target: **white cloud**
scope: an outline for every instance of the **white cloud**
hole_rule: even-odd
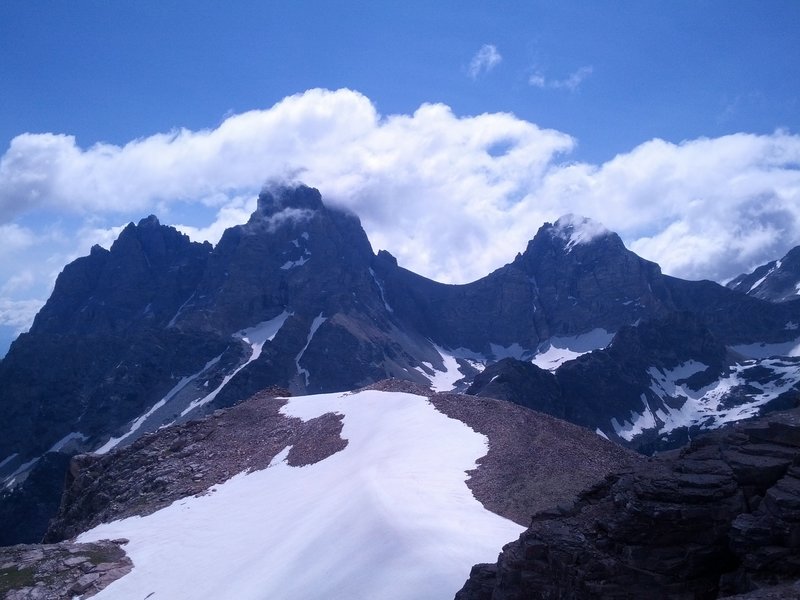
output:
[[[252,195],[232,198],[224,205],[220,207],[213,222],[205,227],[195,227],[188,225],[176,224],[175,228],[196,241],[207,241],[213,244],[217,243],[226,229],[247,222],[251,214],[255,211],[257,203],[256,197]]]
[[[44,303],[42,300],[33,299],[16,301],[4,298],[0,298],[0,325],[13,327],[17,334],[21,333],[27,330],[32,322],[35,315]]]
[[[3,240],[2,245],[6,252],[10,252],[23,250],[36,242],[36,235],[28,228],[22,227],[15,223],[0,224],[0,239]]]
[[[491,44],[484,44],[473,57],[468,67],[468,74],[473,79],[477,79],[478,76],[484,73],[487,73],[493,69],[502,61],[502,57],[495,46]]]
[[[589,217],[620,233],[630,247],[677,277],[725,279],[780,256],[800,241],[800,136],[780,131],[770,135],[741,134],[679,143],[651,140],[601,165],[563,162],[576,142],[566,133],[544,129],[505,112],[459,118],[443,104],[425,104],[412,114],[381,116],[367,97],[349,90],[312,90],[283,100],[271,108],[230,116],[215,129],[177,132],[134,140],[123,146],[98,145],[83,150],[68,136],[48,134],[18,136],[0,159],[0,223],[0,253],[14,249],[14,259],[0,263],[0,283],[29,270],[42,289],[26,292],[41,298],[66,260],[86,253],[94,242],[108,247],[124,223],[154,212],[165,222],[175,222],[194,239],[218,240],[225,228],[247,220],[264,181],[291,177],[320,189],[327,203],[346,207],[360,216],[374,246],[392,251],[403,266],[442,281],[461,282],[475,279],[513,259],[545,220],[552,221],[567,212]],[[0,296],[0,302],[24,300],[18,287]],[[16,219],[25,214],[25,227]]]
[[[576,91],[587,77],[592,74],[593,70],[592,66],[583,66],[564,79],[547,79],[541,71],[537,71],[529,77],[529,85],[543,89],[567,90],[571,92]]]
[[[18,272],[10,277],[0,289],[0,296],[4,296],[16,293],[30,289],[34,284],[36,279],[34,274],[31,270],[27,269]]]

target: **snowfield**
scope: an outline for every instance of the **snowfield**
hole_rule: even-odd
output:
[[[204,496],[185,498],[149,516],[129,518],[96,527],[78,537],[81,542],[124,537],[131,541],[124,547],[134,564],[134,570],[99,593],[97,599],[274,599],[289,600],[374,599],[411,600],[452,598],[466,580],[474,563],[495,561],[501,546],[517,537],[525,528],[485,510],[465,485],[466,473],[487,450],[487,437],[437,411],[424,397],[403,393],[365,391],[349,394],[330,394],[291,398],[282,410],[285,414],[307,420],[332,411],[343,415],[343,437],[349,441],[345,449],[320,462],[306,467],[291,467],[285,461],[289,448],[284,449],[265,470],[237,475]]]
[[[554,371],[565,362],[572,360],[584,354],[607,347],[614,337],[614,333],[601,328],[596,328],[589,332],[573,336],[553,336],[541,344],[531,362],[542,369]]]

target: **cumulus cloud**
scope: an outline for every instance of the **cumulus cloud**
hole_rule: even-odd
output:
[[[544,129],[505,112],[462,117],[443,104],[424,104],[412,114],[381,116],[367,97],[347,89],[335,91],[313,90],[287,98],[270,108],[230,116],[214,129],[199,131],[184,130],[134,140],[123,146],[99,145],[81,149],[71,137],[58,134],[20,135],[0,159],[0,230],[0,251],[16,258],[0,263],[0,287],[9,286],[0,297],[21,302],[25,280],[11,278],[28,269],[42,286],[50,284],[67,259],[86,253],[93,242],[107,247],[125,223],[155,212],[165,223],[177,223],[191,238],[216,242],[225,228],[246,221],[265,180],[295,179],[320,189],[326,202],[353,210],[361,219],[375,249],[386,248],[406,267],[445,282],[463,282],[480,277],[514,258],[542,223],[568,213],[589,217],[620,233],[629,247],[676,276],[724,280],[780,256],[800,241],[800,136],[780,131],[770,135],[739,134],[678,143],[652,139],[600,165],[565,162],[576,141],[566,133]],[[36,229],[34,215],[40,223],[60,219],[78,220],[79,225]],[[0,302],[0,322],[8,321],[15,307]]]
[[[197,227],[189,225],[175,224],[176,229],[189,236],[193,241],[207,241],[213,244],[217,243],[226,229],[247,222],[251,214],[255,211],[257,204],[256,195],[235,197],[222,203],[212,223],[203,227]]]
[[[540,89],[566,90],[572,92],[576,91],[587,77],[591,75],[593,71],[592,66],[583,66],[565,78],[563,79],[548,79],[541,71],[537,71],[529,77],[529,84]]]
[[[487,73],[493,69],[502,61],[502,57],[495,46],[491,44],[484,44],[472,58],[468,67],[468,73],[471,78],[475,79],[482,74]]]
[[[490,227],[504,228],[508,211],[533,188],[556,158],[572,149],[575,140],[563,133],[544,129],[505,113],[458,117],[444,104],[425,104],[412,114],[381,117],[367,97],[349,90],[314,90],[287,98],[269,109],[230,116],[216,130],[182,131],[135,140],[123,146],[98,145],[82,150],[71,137],[51,134],[18,136],[0,162],[0,214],[8,218],[34,209],[92,215],[129,215],[134,220],[158,207],[191,203],[221,206],[216,224],[183,226],[185,232],[213,240],[225,227],[244,214],[241,197],[254,197],[267,179],[297,179],[319,188],[328,202],[348,207],[360,216],[375,246],[390,249],[408,266],[447,281],[471,278],[476,269],[489,269],[513,250],[492,247]],[[34,198],[22,207],[16,200],[21,197]]]
[[[43,305],[44,301],[35,299],[14,301],[6,298],[0,298],[0,325],[13,328],[17,334],[26,331],[32,322],[34,317]]]

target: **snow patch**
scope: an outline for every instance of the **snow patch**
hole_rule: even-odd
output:
[[[12,473],[4,479],[5,488],[9,489],[12,488],[20,477],[27,477],[27,474],[40,459],[40,457],[36,457],[21,465]]]
[[[213,400],[227,384],[232,379],[243,369],[259,357],[266,342],[273,340],[291,313],[285,311],[274,318],[238,332],[233,335],[251,346],[251,354],[247,361],[238,367],[231,373],[225,376],[219,386],[203,397],[192,401],[181,413],[181,417]]]
[[[185,300],[178,309],[173,317],[171,318],[166,327],[169,328],[173,327],[175,325],[176,321],[181,314],[183,310],[195,296],[195,293],[193,292],[186,301]]]
[[[301,367],[300,362],[301,359],[311,342],[314,335],[318,329],[327,319],[321,313],[316,317],[315,317],[310,328],[306,343],[298,355],[296,356],[295,361],[298,375],[302,375],[306,386],[308,386],[310,373],[305,368]]]
[[[54,444],[47,452],[59,452],[71,445],[74,445],[72,442],[78,442],[78,443],[88,440],[87,436],[79,432],[71,432]]]
[[[730,372],[713,383],[695,391],[680,381],[703,369],[704,365],[690,361],[680,368],[662,372],[652,367],[648,372],[653,379],[650,389],[663,403],[663,407],[655,411],[655,415],[661,424],[658,431],[668,433],[678,428],[698,425],[705,430],[757,415],[762,406],[798,385],[800,381],[800,368],[797,362],[778,359],[767,359],[733,366]],[[747,384],[760,392],[750,393],[745,401],[738,401],[735,406],[726,406],[725,401],[734,389]],[[764,368],[772,372],[772,376],[762,384],[747,377],[746,370],[758,367]],[[672,407],[676,399],[683,400],[679,407]]]
[[[162,407],[190,383],[196,379],[210,368],[219,362],[221,354],[206,363],[203,369],[192,375],[182,378],[162,399],[158,401],[145,413],[134,420],[127,432],[120,436],[111,438],[101,446],[94,451],[95,454],[104,454],[116,447],[123,441],[129,437],[134,433],[158,410]]]
[[[393,313],[394,311],[386,301],[384,288],[382,284],[378,279],[373,269],[369,267],[369,271],[372,277],[378,288],[381,299],[384,305],[388,312]]]
[[[464,374],[460,371],[460,367],[454,355],[434,343],[434,347],[442,359],[443,363],[443,370],[438,370],[430,363],[423,362],[429,369],[433,376],[420,369],[416,369],[429,379],[431,388],[436,392],[445,392],[453,390],[456,382],[463,378]]]
[[[14,458],[18,456],[18,453],[13,453],[7,457],[1,462],[0,463],[0,469],[1,469],[6,465],[11,462]]]
[[[564,363],[589,352],[607,347],[613,338],[614,334],[602,328],[597,328],[586,333],[575,336],[554,336],[541,344],[531,362],[542,369],[554,371]]]
[[[204,496],[186,498],[145,517],[133,517],[98,526],[78,537],[79,542],[125,537],[131,541],[124,547],[134,564],[133,570],[97,594],[95,599],[140,600],[148,593],[155,598],[184,598],[188,589],[196,600],[226,598],[300,600],[328,600],[332,598],[379,598],[383,600],[441,599],[455,596],[473,564],[494,561],[500,548],[521,533],[525,528],[485,510],[465,485],[466,474],[487,451],[487,439],[464,424],[440,413],[422,396],[366,390],[355,394],[332,394],[290,398],[282,413],[307,420],[332,411],[343,415],[343,437],[349,441],[345,449],[318,463],[299,468],[286,465],[287,448],[265,470],[237,475]]]
[[[307,263],[310,258],[310,253],[306,252],[302,257],[296,260],[292,261],[287,261],[279,268],[282,270],[287,270],[302,266]]]
[[[640,398],[643,404],[644,411],[639,414],[631,412],[629,420],[619,423],[616,418],[612,418],[611,424],[618,436],[626,441],[630,441],[636,436],[641,434],[645,430],[654,428],[656,425],[656,418],[652,410],[645,394],[642,394]]]

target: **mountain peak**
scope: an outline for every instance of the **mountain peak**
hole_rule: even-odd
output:
[[[137,226],[140,228],[158,228],[162,225],[159,220],[155,215],[152,214],[147,217],[140,220]]]
[[[287,209],[319,210],[323,208],[321,195],[318,190],[302,184],[296,185],[282,185],[265,187],[260,194],[257,201],[257,212],[266,217],[273,215]]]
[[[589,243],[597,238],[606,236],[613,233],[600,223],[589,218],[570,213],[560,217],[550,228],[551,234],[555,237],[564,241],[566,250],[570,250],[576,245]]]

